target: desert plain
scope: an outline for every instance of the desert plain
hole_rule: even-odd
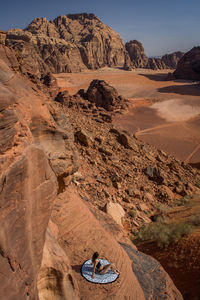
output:
[[[117,89],[120,94],[129,100],[129,110],[122,114],[116,114],[113,120],[116,126],[133,134],[143,141],[148,143],[172,155],[181,160],[198,167],[200,159],[200,83],[196,82],[181,80],[172,81],[167,79],[167,75],[170,70],[157,70],[139,69],[129,72],[116,68],[103,68],[99,70],[78,73],[64,74],[55,74],[57,82],[61,90],[67,90],[71,95],[82,89],[86,90],[93,79],[104,80]]]

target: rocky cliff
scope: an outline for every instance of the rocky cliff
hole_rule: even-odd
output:
[[[148,58],[144,52],[144,48],[141,42],[140,42],[136,40],[131,40],[125,44],[126,49],[129,54],[131,61],[136,68],[145,68],[148,64]]]
[[[178,63],[181,58],[183,57],[184,53],[180,51],[175,52],[170,54],[166,54],[160,58],[162,59],[162,60],[169,69],[176,69]]]
[[[200,79],[200,47],[194,47],[182,57],[178,63],[177,68],[173,74],[174,74],[175,78],[180,79],[192,80],[196,80],[199,81]]]
[[[144,50],[142,43],[136,40],[131,40],[125,44],[126,49],[130,57],[132,64],[137,68],[146,68],[155,70],[162,69],[175,69],[177,65],[178,62],[183,55],[183,53],[181,52],[176,52],[162,56],[161,58],[148,58],[145,53]]]
[[[48,98],[33,86],[31,82],[17,72],[19,65],[13,53],[6,47],[0,45],[0,142],[0,216],[0,274],[1,280],[0,299],[37,299],[36,281],[41,264],[46,231],[54,200],[59,189],[59,178],[67,178],[75,169],[76,162],[71,129],[66,117],[61,114],[58,115],[56,106],[48,107]]]
[[[108,66],[112,67],[117,66],[123,66],[125,61],[126,51],[124,45],[120,36],[109,27],[105,25],[93,14],[81,13],[83,14],[66,15],[58,16],[54,21],[49,21],[45,18],[35,18],[25,30],[17,29],[8,30],[6,38],[6,44],[12,48],[22,57],[21,66],[23,72],[28,72],[36,74],[46,73],[50,71],[54,73],[67,72],[78,72],[88,68],[91,69],[97,69],[101,67]]]
[[[155,200],[169,204],[176,195],[188,195],[196,189],[193,185],[198,175],[192,168],[159,151],[116,129],[110,124],[113,112],[107,111],[97,102],[82,98],[80,93],[70,98],[66,94],[54,101],[46,87],[32,81],[21,73],[20,61],[9,48],[0,45],[0,155],[0,255],[1,283],[0,296],[2,300],[27,299],[65,299],[121,299],[183,299],[167,274],[157,262],[137,251],[128,238],[125,228],[130,225],[135,226],[133,222],[150,222],[144,211],[145,203],[149,205],[146,209],[154,210]],[[114,283],[107,287],[92,285],[83,279],[80,274],[81,264],[97,250],[103,255],[116,263],[121,272],[120,278]],[[123,227],[116,222],[116,216],[108,213],[109,202],[123,206],[125,213]],[[105,83],[96,83],[92,96],[98,98],[98,89],[113,96],[113,101],[109,105],[115,105],[115,100],[121,100],[113,89]],[[134,207],[138,209],[138,216],[136,221],[130,219],[129,211]],[[48,84],[50,89],[53,81],[49,76]],[[137,177],[137,186],[133,185]],[[148,191],[153,191],[152,197]],[[181,182],[177,183],[179,177]]]

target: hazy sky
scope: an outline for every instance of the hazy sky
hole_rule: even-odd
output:
[[[157,56],[176,51],[189,51],[192,47],[200,45],[200,0],[108,0],[51,0],[15,0],[7,1],[1,1],[0,14],[0,30],[7,30],[11,28],[24,28],[36,17],[45,17],[49,20],[53,19],[62,14],[86,12],[90,13],[94,13],[107,25],[111,27],[120,34],[124,42],[128,41],[132,39],[136,39],[142,42],[145,49],[146,54],[150,56]]]

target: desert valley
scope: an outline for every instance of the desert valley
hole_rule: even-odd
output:
[[[28,299],[54,300],[58,299],[75,300],[101,299],[126,300],[146,299],[165,300],[195,300],[200,299],[200,86],[200,47],[195,47],[186,53],[178,52],[167,54],[159,58],[148,58],[140,41],[132,40],[124,44],[120,36],[93,14],[81,13],[60,16],[50,22],[45,18],[36,18],[24,29],[12,29],[0,32],[0,276],[1,280],[0,295],[1,300]],[[118,279],[110,284],[94,284],[92,280],[85,280],[82,266],[97,250],[105,259],[115,263],[120,272]]]

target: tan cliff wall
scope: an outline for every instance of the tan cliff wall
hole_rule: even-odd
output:
[[[17,67],[17,60],[11,51],[0,44],[0,118],[0,209],[1,213],[0,222],[0,274],[1,280],[0,299],[37,299],[36,281],[41,262],[46,230],[51,212],[53,202],[57,194],[58,186],[57,177],[62,176],[67,177],[69,173],[73,172],[73,147],[70,137],[70,130],[62,129],[57,125],[49,111],[48,106],[43,102],[48,101],[43,93],[34,91],[32,85],[28,80],[12,69]],[[56,114],[56,109],[54,109],[54,118]]]

